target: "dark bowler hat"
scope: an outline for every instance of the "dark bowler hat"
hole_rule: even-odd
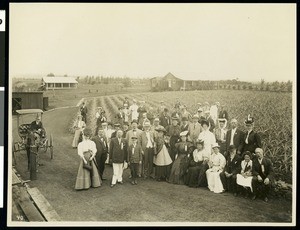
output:
[[[120,124],[119,123],[115,123],[114,126],[115,127],[120,127]]]
[[[128,122],[124,122],[123,125],[125,125],[129,126],[129,123]]]
[[[138,124],[138,121],[135,119],[131,121],[131,124],[134,123]]]
[[[171,118],[173,119],[171,120],[179,120],[179,118],[175,116]]]
[[[137,136],[132,136],[131,139],[138,139]]]

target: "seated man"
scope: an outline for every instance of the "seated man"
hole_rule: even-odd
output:
[[[230,145],[229,148],[229,155],[227,156],[226,163],[224,170],[220,175],[221,180],[225,190],[226,190],[233,193],[234,196],[237,196],[237,182],[236,184],[237,175],[240,171],[241,161],[240,155],[236,154],[236,149],[234,145]]]
[[[41,117],[39,116],[37,116],[35,121],[32,122],[30,126],[30,128],[33,132],[37,140],[38,139],[45,138],[46,134],[45,130],[41,121]]]
[[[253,194],[252,200],[256,199],[257,195],[261,195],[265,202],[268,202],[268,194],[271,187],[271,182],[273,179],[273,167],[272,163],[270,159],[264,157],[264,153],[262,149],[260,148],[256,148],[255,150],[255,154],[256,156],[253,161],[252,171],[253,177],[252,181],[252,185],[254,196]]]

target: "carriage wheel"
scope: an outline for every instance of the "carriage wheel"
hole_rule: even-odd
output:
[[[50,135],[50,139],[48,141],[50,150],[51,158],[52,160],[53,158],[53,137],[51,133]]]

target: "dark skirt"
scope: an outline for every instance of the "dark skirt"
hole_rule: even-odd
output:
[[[198,187],[198,182],[199,174],[201,169],[202,161],[200,162],[193,162],[194,164],[189,167],[187,173],[185,177],[185,184],[190,187]]]
[[[171,165],[163,166],[157,166],[156,164],[155,169],[155,178],[157,179],[164,180],[168,179],[170,173]]]
[[[75,188],[76,190],[87,189],[91,187],[97,187],[101,186],[102,181],[101,180],[98,171],[97,167],[94,161],[95,159],[92,162],[91,160],[92,169],[91,171],[85,168],[83,168],[83,164],[84,164],[83,160],[81,158],[80,162],[76,180]]]
[[[173,162],[169,178],[168,182],[175,184],[184,184],[184,177],[186,173],[187,168],[189,163],[188,161],[188,157],[184,154],[179,154],[175,161]]]
[[[198,178],[198,186],[201,187],[207,187],[208,185],[207,181],[206,172],[209,167],[207,163],[203,163],[200,167]]]

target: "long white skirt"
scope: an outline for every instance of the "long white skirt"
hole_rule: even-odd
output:
[[[212,168],[211,168],[206,171],[206,173],[208,186],[209,190],[214,192],[215,193],[222,193],[224,190],[223,185],[221,181],[220,176],[221,171],[218,172]]]
[[[253,178],[252,176],[246,177],[246,178],[241,175],[242,174],[237,174],[237,184],[244,187],[248,187],[252,190],[250,191],[253,192],[252,185],[252,178]]]

